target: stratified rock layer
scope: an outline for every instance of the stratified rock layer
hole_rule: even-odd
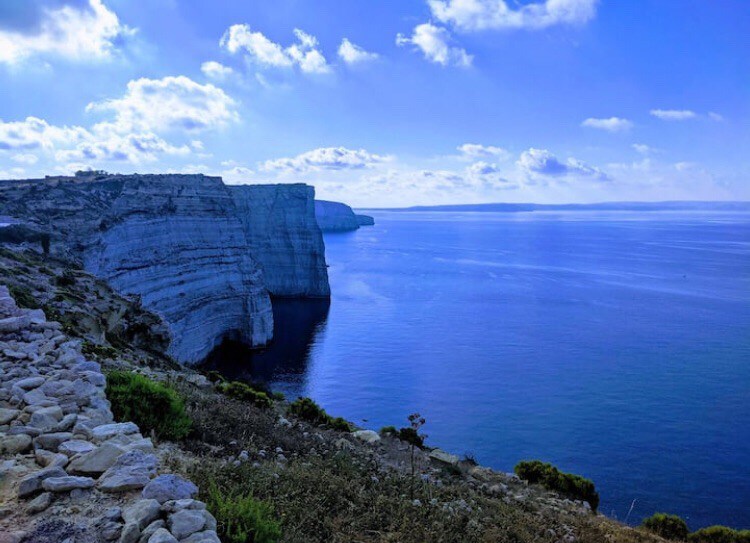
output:
[[[229,187],[232,195],[252,253],[263,269],[267,288],[272,295],[288,297],[324,297],[330,294],[322,235],[315,216],[313,187],[302,184],[289,185],[250,185]]]
[[[197,175],[111,175],[94,173],[77,176],[0,183],[0,212],[29,222],[52,234],[52,250],[80,261],[87,270],[105,279],[122,293],[140,295],[144,307],[160,314],[173,332],[169,354],[186,365],[200,362],[215,346],[228,337],[257,347],[270,341],[274,329],[269,292],[281,296],[325,296],[329,294],[322,237],[315,223],[312,188],[301,185],[250,188],[225,186],[220,178]]]

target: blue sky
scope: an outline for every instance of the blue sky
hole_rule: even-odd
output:
[[[307,182],[315,185],[319,196],[365,206],[503,201],[565,202],[683,199],[750,199],[750,3],[745,0],[534,0],[360,0],[189,1],[185,0],[3,0],[0,4],[0,178],[30,177],[92,168],[120,172],[200,172],[223,176],[228,183]]]

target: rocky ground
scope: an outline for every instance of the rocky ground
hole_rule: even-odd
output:
[[[53,543],[217,541],[213,518],[203,504],[211,486],[250,494],[270,505],[281,526],[283,542],[536,542],[565,543],[662,541],[653,535],[593,514],[585,504],[571,501],[519,480],[515,475],[496,472],[438,450],[416,450],[412,477],[412,448],[401,440],[369,431],[342,432],[301,420],[288,411],[288,402],[277,400],[271,408],[261,408],[223,395],[205,375],[176,365],[163,355],[164,329],[158,318],[142,310],[136,298],[123,298],[93,277],[36,253],[0,250],[0,284],[6,283],[21,304],[42,309],[17,309],[5,287],[0,292],[0,542]],[[102,369],[128,369],[169,384],[183,396],[193,431],[180,443],[158,442],[153,436],[143,437],[133,423],[114,421],[104,394],[105,377]]]

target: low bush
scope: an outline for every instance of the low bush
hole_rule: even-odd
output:
[[[191,421],[185,412],[184,403],[175,390],[168,386],[151,380],[139,374],[125,371],[112,371],[107,376],[106,395],[110,402],[115,419],[119,421],[131,421],[136,423],[144,434],[154,432],[160,439],[179,440],[183,438],[189,433],[191,426]]]
[[[83,354],[91,357],[104,358],[115,358],[117,355],[117,350],[109,345],[100,345],[85,340],[82,345],[82,350]]]
[[[661,513],[657,513],[643,520],[642,526],[648,530],[666,539],[681,541],[686,541],[689,531],[686,523],[683,519],[676,515]]]
[[[600,499],[593,482],[578,475],[562,472],[552,465],[538,460],[523,461],[515,466],[514,471],[520,478],[532,484],[539,484],[550,490],[556,491],[568,498],[576,500],[582,500],[588,502],[594,512],[596,512]]]
[[[265,392],[261,392],[246,384],[241,382],[234,381],[232,382],[222,382],[217,385],[217,390],[226,395],[235,399],[248,402],[260,408],[268,408],[272,406],[272,400]]]
[[[394,427],[396,426],[385,426],[380,429],[379,433],[383,436],[394,436],[394,437],[398,436],[398,430]]]
[[[273,510],[267,503],[254,499],[251,494],[231,494],[219,489],[217,485],[210,485],[206,503],[208,509],[217,520],[217,532],[221,540],[226,543],[274,543],[280,540],[281,534],[280,524],[273,518]]]
[[[696,530],[688,536],[689,543],[750,543],[750,530],[735,530],[725,526],[717,525]]]
[[[72,286],[76,284],[76,277],[74,273],[69,270],[65,270],[62,275],[54,277],[54,282],[57,286],[61,287],[65,287]]]
[[[333,429],[346,432],[350,432],[352,429],[350,424],[344,419],[340,417],[332,418],[326,411],[310,398],[304,397],[300,397],[292,403],[289,407],[290,412],[301,419],[314,424],[324,424],[332,427]]]
[[[397,436],[400,440],[420,448],[424,448],[424,437],[419,435],[418,431],[416,429],[409,427],[404,427],[399,430]]]
[[[29,309],[37,309],[41,308],[41,305],[37,299],[33,295],[29,289],[19,286],[9,285],[8,288],[11,295],[15,300],[17,307]]]

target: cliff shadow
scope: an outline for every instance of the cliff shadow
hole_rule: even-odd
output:
[[[274,338],[268,346],[260,349],[254,349],[235,340],[227,339],[212,351],[201,365],[200,369],[217,371],[230,380],[269,384],[283,383],[282,389],[301,385],[307,371],[310,354],[317,337],[324,332],[330,306],[330,299],[295,299],[277,298],[272,300],[274,323]]]

